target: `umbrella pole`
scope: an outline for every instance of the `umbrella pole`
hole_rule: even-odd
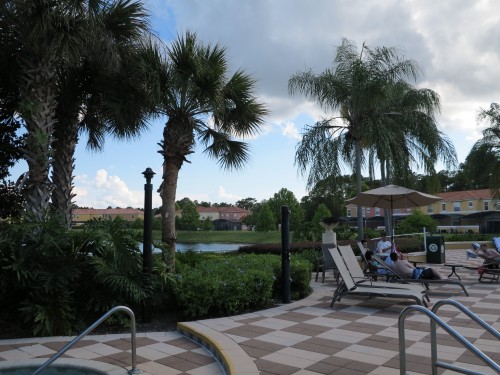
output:
[[[394,248],[394,227],[393,208],[393,198],[391,195],[390,207],[391,205],[390,212],[390,217],[391,229],[390,227],[391,233],[391,253]]]

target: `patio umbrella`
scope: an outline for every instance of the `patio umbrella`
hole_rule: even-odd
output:
[[[389,185],[366,191],[359,194],[356,197],[346,200],[346,204],[353,204],[365,207],[377,207],[390,209],[392,226],[394,227],[393,217],[392,213],[393,209],[402,208],[408,208],[425,206],[442,200],[442,198],[403,187],[395,185]],[[393,244],[393,233],[391,233],[391,241]]]

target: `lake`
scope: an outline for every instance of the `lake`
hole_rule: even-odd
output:
[[[237,250],[240,246],[245,246],[248,244],[220,243],[184,243],[176,242],[176,250],[179,252],[183,252],[191,250],[197,252],[206,252],[204,251],[213,252],[221,252],[232,251]]]
[[[176,242],[176,251],[181,252],[189,251],[189,250],[197,252],[222,252],[233,251],[238,250],[239,247],[248,245],[239,243],[238,244],[232,243],[188,243]],[[153,247],[153,254],[161,253],[160,249]],[[143,245],[144,244],[140,243],[138,245],[140,251],[142,251]]]

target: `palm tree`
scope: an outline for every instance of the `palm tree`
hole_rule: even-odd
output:
[[[124,0],[109,1],[67,0],[54,1],[40,0],[2,0],[0,4],[0,24],[3,36],[0,40],[4,60],[13,62],[8,68],[15,78],[17,90],[14,96],[17,100],[16,113],[24,120],[27,133],[26,146],[23,151],[29,169],[24,190],[27,211],[36,220],[42,220],[48,211],[51,195],[55,188],[53,199],[54,208],[65,213],[67,222],[72,193],[71,189],[74,148],[78,138],[78,131],[84,126],[91,128],[91,139],[94,146],[111,127],[111,119],[118,112],[116,102],[113,115],[109,98],[116,100],[118,85],[104,85],[103,79],[123,79],[125,69],[132,69],[128,67],[122,68],[130,59],[123,53],[128,50],[131,55],[131,41],[137,41],[147,25],[145,13],[140,1]],[[104,97],[108,106],[98,110],[94,109]],[[95,91],[104,87],[114,88],[115,96],[109,89],[106,94]],[[54,164],[53,181],[49,178],[50,166]],[[136,97],[130,97],[129,103],[135,103]],[[141,81],[128,82],[128,87]],[[80,123],[81,117],[85,117],[85,123]],[[120,83],[123,87],[127,85],[126,81]],[[121,129],[118,134],[128,132]],[[97,125],[103,127],[97,131]]]
[[[249,157],[248,144],[234,138],[249,136],[257,132],[267,112],[266,108],[253,97],[254,81],[250,76],[239,70],[229,77],[225,49],[218,46],[204,45],[198,41],[196,34],[187,31],[184,37],[179,36],[168,50],[169,63],[166,67],[162,81],[162,96],[161,109],[168,119],[164,129],[160,152],[164,157],[162,183],[160,189],[162,200],[162,241],[166,243],[172,253],[175,254],[175,197],[179,170],[187,160],[187,156],[192,153],[197,140],[204,148],[209,157],[216,159],[219,165],[226,169],[241,168]]]
[[[496,156],[496,162],[493,166],[493,170],[490,177],[490,187],[493,193],[493,197],[500,200],[500,105],[497,103],[491,103],[489,109],[487,110],[482,109],[479,114],[478,119],[481,120],[487,120],[491,126],[484,129],[483,132],[483,138],[476,142],[471,152],[478,149],[485,148],[492,154]]]
[[[58,70],[59,90],[56,117],[52,179],[54,186],[52,194],[52,210],[61,216],[65,225],[69,227],[71,220],[74,156],[79,132],[84,131],[89,133],[88,147],[100,151],[104,144],[104,136],[109,133],[121,138],[137,137],[140,131],[146,127],[148,118],[154,111],[154,102],[150,100],[148,78],[150,71],[145,70],[143,65],[147,56],[158,56],[148,31],[147,15],[139,1],[117,1],[113,3],[105,3],[86,16],[97,18],[93,22],[103,26],[92,30],[100,36],[90,38],[85,41],[87,45],[78,65],[63,66]],[[103,55],[103,50],[110,51]]]
[[[441,159],[448,169],[456,165],[457,161],[456,153],[453,145],[446,135],[439,130],[434,114],[439,111],[439,95],[430,89],[417,89],[404,81],[400,81],[388,87],[386,99],[386,103],[380,107],[380,119],[373,128],[366,130],[371,133],[366,137],[372,139],[372,144],[368,147],[371,154],[376,156],[380,164],[382,186],[389,184],[393,178],[397,176],[398,182],[408,186],[412,177],[411,166],[423,169],[426,174],[435,175],[435,163]],[[392,214],[387,208],[384,215],[387,234],[392,232]]]
[[[334,66],[317,75],[310,71],[302,72],[292,76],[289,81],[289,94],[302,93],[319,104],[326,110],[338,112],[338,116],[320,121],[306,128],[302,141],[298,145],[295,161],[302,173],[309,171],[308,186],[312,186],[317,182],[329,176],[340,176],[343,163],[349,165],[355,171],[357,193],[361,193],[361,168],[368,160],[363,150],[375,150],[382,163],[387,160],[407,162],[411,157],[412,145],[403,142],[404,137],[409,131],[404,124],[407,120],[418,127],[412,130],[416,134],[419,126],[422,122],[419,117],[425,105],[430,107],[435,106],[435,98],[429,97],[430,103],[410,104],[407,109],[401,102],[394,106],[394,99],[399,97],[393,94],[400,85],[406,85],[406,92],[410,88],[406,80],[416,80],[421,73],[417,62],[401,57],[399,51],[393,48],[381,47],[370,48],[363,44],[360,54],[349,40],[343,39],[341,44],[337,49]],[[358,207],[358,238],[363,239],[363,226],[362,207]],[[407,100],[414,98],[409,94]]]

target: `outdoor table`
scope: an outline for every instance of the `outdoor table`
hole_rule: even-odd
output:
[[[448,278],[452,276],[453,275],[457,276],[458,279],[461,280],[460,276],[456,273],[456,268],[460,268],[464,266],[461,264],[449,264],[445,263],[444,266],[447,267],[451,267],[452,271],[451,272],[448,276]]]
[[[417,264],[423,264],[427,262],[422,261],[412,260],[408,261],[414,264],[412,265],[415,267],[417,267]]]

